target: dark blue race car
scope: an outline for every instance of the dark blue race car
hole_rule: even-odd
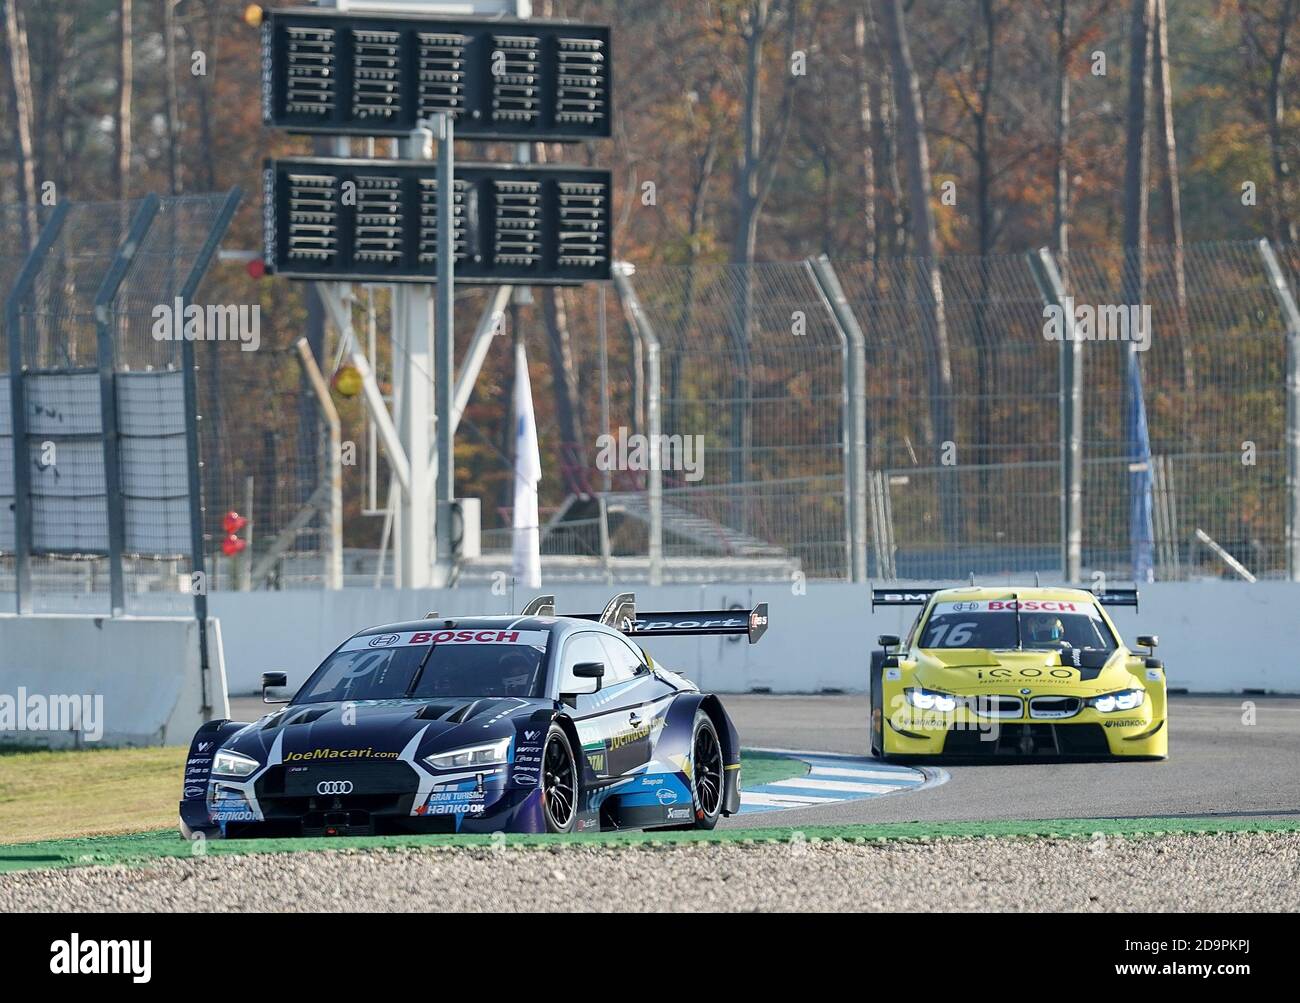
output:
[[[179,816],[182,835],[213,837],[376,834],[410,832],[576,832],[634,828],[710,828],[740,807],[739,740],[720,699],[658,664],[632,639],[653,635],[744,635],[754,644],[767,628],[767,607],[707,612],[636,613],[632,594],[621,594],[599,614],[555,616],[553,596],[533,600],[520,616],[438,617],[368,628],[352,636],[329,655],[285,706],[253,723],[210,721],[195,734],[187,761]],[[263,675],[263,700],[273,703],[267,691],[285,685],[285,673]]]

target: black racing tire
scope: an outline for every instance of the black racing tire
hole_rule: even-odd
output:
[[[703,710],[696,710],[692,734],[692,767],[691,780],[694,827],[698,829],[713,830],[721,816],[725,792],[725,762],[716,729],[709,715]]]
[[[883,693],[883,652],[873,652],[870,674],[870,721],[869,725],[870,737],[870,750],[873,757],[885,761],[883,734],[884,722]]]
[[[542,799],[547,833],[573,833],[576,829],[578,812],[580,784],[578,770],[571,743],[564,729],[557,724],[552,724],[548,732],[543,746],[542,779]]]

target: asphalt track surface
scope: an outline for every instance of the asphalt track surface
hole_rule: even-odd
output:
[[[868,822],[1001,820],[1077,818],[1144,818],[1153,816],[1279,818],[1300,816],[1300,697],[1170,695],[1170,759],[1162,762],[1004,762],[970,765],[939,764],[930,783],[923,789],[861,800],[739,816],[724,820],[720,825],[747,828],[835,825]],[[864,695],[781,696],[723,695],[745,747],[868,755],[868,698]],[[253,720],[265,710],[259,699],[232,700],[235,719]],[[1254,724],[1247,724],[1249,704],[1253,704]]]
[[[874,822],[1086,818],[1128,818],[1165,816],[1282,818],[1300,816],[1300,698],[1170,695],[1170,756],[1163,762],[1035,762],[940,766],[947,779],[913,792],[732,818],[722,824],[749,828]],[[868,754],[868,697],[732,695],[721,698],[736,724],[744,746]],[[1245,723],[1248,701],[1254,705],[1254,724]]]

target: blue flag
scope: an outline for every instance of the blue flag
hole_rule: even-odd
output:
[[[1126,345],[1127,387],[1126,429],[1127,452],[1129,459],[1130,508],[1129,533],[1134,582],[1154,582],[1153,549],[1153,478],[1151,450],[1140,368],[1135,344],[1129,341]]]

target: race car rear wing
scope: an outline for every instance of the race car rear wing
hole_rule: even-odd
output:
[[[601,613],[565,614],[574,618],[599,622],[617,629],[629,637],[668,636],[746,635],[750,644],[757,643],[767,629],[769,618],[767,603],[760,603],[752,609],[734,609],[711,611],[681,611],[637,612],[634,593],[622,593],[614,596]],[[544,596],[531,601],[525,608],[524,615],[554,615],[554,597]]]
[[[910,588],[906,589],[892,588],[871,588],[871,606],[873,611],[878,606],[924,606],[940,588]]]
[[[1110,606],[1130,606],[1137,610],[1139,603],[1139,591],[1135,588],[1129,589],[1109,589],[1104,592],[1098,592],[1092,593],[1099,604]]]
[[[871,593],[871,606],[873,611],[878,606],[924,606],[940,588],[872,588]],[[1136,588],[1113,588],[1105,591],[1092,593],[1099,604],[1109,606],[1130,606],[1137,610],[1139,593]],[[1062,588],[1074,588],[1077,586],[1058,586]]]

